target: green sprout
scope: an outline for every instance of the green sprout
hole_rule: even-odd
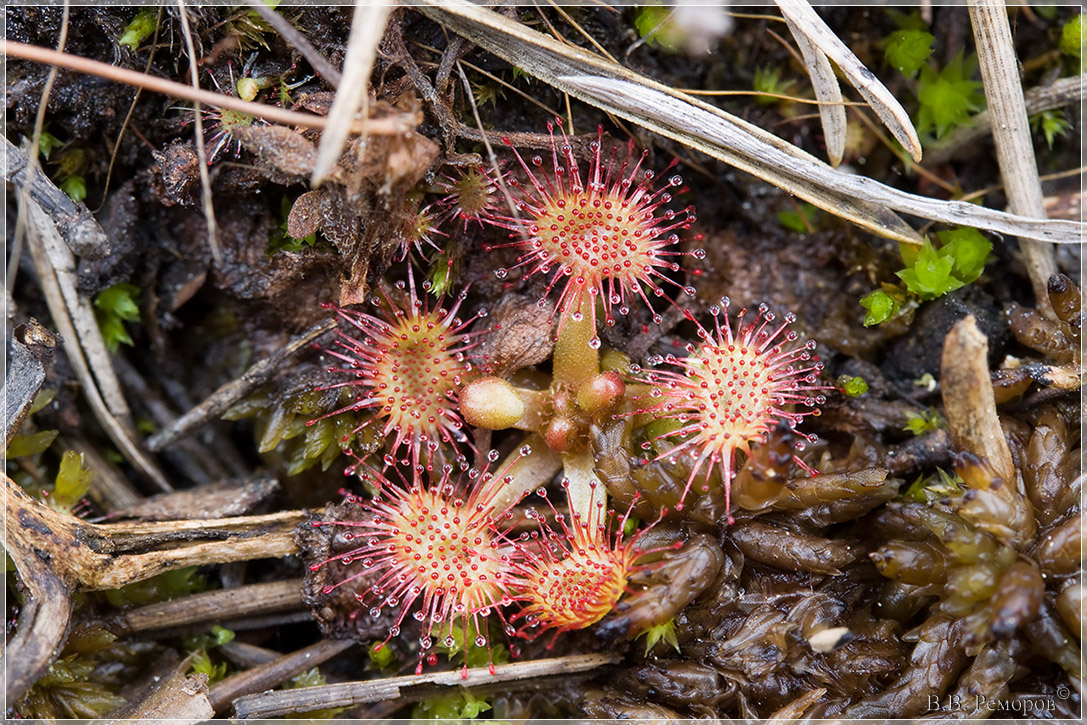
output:
[[[47,131],[43,130],[39,138],[39,152],[48,160],[52,151],[65,145],[57,137]]]
[[[910,432],[916,436],[939,429],[945,425],[943,417],[938,411],[932,408],[929,408],[919,413],[910,415],[903,430]]]
[[[957,473],[949,473],[937,467],[937,474],[928,477],[919,476],[909,487],[903,495],[904,499],[917,503],[929,503],[953,496],[961,495],[965,483]]]
[[[853,398],[859,397],[865,394],[869,391],[869,386],[863,377],[857,376],[850,377],[848,376],[842,376],[838,381],[838,386],[846,396]]]
[[[384,643],[379,641],[373,643],[368,650],[368,656],[371,662],[379,668],[384,669],[388,667],[395,662],[396,658],[390,647]]]
[[[675,619],[673,618],[667,622],[649,627],[637,636],[640,637],[644,635],[646,637],[645,656],[648,656],[649,653],[657,643],[662,641],[672,646],[677,653],[681,650],[675,630]]]
[[[880,324],[893,317],[899,311],[899,301],[885,290],[876,290],[861,298],[860,305],[867,311],[863,323],[865,327]]]
[[[229,664],[225,662],[214,663],[206,650],[201,649],[194,652],[191,659],[191,671],[196,674],[203,674],[207,675],[207,681],[209,686],[214,684],[224,679],[227,675]]]
[[[991,243],[974,228],[959,228],[941,232],[937,236],[941,243],[940,249],[935,249],[928,239],[919,247],[901,244],[899,248],[907,268],[895,274],[903,281],[910,292],[924,300],[932,300],[972,282],[980,276],[992,247]]]
[[[116,352],[121,343],[130,346],[134,344],[123,323],[139,321],[140,315],[136,299],[140,292],[140,288],[130,283],[117,283],[100,292],[94,299],[97,320],[105,342],[110,352]]]
[[[491,705],[485,699],[476,697],[465,688],[461,688],[457,693],[436,696],[420,702],[414,708],[412,714],[413,719],[471,719],[476,717],[481,713],[491,709]]]
[[[1062,109],[1048,109],[1030,117],[1031,128],[1036,133],[1041,131],[1045,138],[1048,148],[1052,150],[1054,140],[1059,137],[1066,137],[1072,128],[1072,124],[1066,119]]]
[[[158,9],[154,7],[147,7],[138,11],[133,19],[126,27],[118,41],[118,45],[124,46],[135,52],[141,43],[155,31],[158,18]]]
[[[787,95],[794,85],[793,81],[782,81],[780,71],[776,68],[761,67],[756,69],[753,80],[753,90],[761,94],[772,94],[768,96],[757,96],[756,101],[761,104],[766,105],[777,103],[781,100],[770,96],[777,95]]]
[[[86,189],[86,183],[85,178],[79,175],[75,175],[65,179],[59,184],[59,188],[75,202],[81,202],[85,200],[87,194]]]
[[[931,33],[918,29],[898,30],[886,38],[884,56],[887,62],[896,68],[907,77],[914,77],[934,51],[933,44],[935,39]]]
[[[937,137],[941,137],[966,121],[970,113],[981,110],[986,103],[981,83],[971,79],[978,65],[975,53],[965,57],[961,51],[943,69],[938,71],[930,65],[924,65],[921,69],[917,90],[920,106],[915,125],[919,134],[931,133],[934,129]]]

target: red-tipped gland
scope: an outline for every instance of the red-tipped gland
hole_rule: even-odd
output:
[[[597,415],[609,412],[623,399],[627,387],[618,373],[609,371],[591,378],[581,385],[577,392],[577,403],[580,408],[592,415]]]
[[[495,377],[485,377],[472,382],[460,391],[459,400],[460,411],[465,421],[474,426],[495,430],[501,430],[511,427],[521,419],[525,411],[525,403],[512,385],[503,379]]]
[[[632,413],[677,421],[681,426],[655,438],[665,442],[665,450],[655,459],[688,456],[691,472],[677,510],[701,471],[703,478],[702,490],[707,490],[713,468],[719,467],[726,498],[726,507],[730,506],[730,487],[736,472],[735,457],[737,450],[749,454],[751,443],[763,443],[781,420],[793,429],[806,415],[815,415],[825,399],[820,392],[829,388],[816,384],[823,363],[811,360],[812,340],[800,347],[790,346],[799,336],[787,327],[797,318],[790,312],[780,325],[770,326],[777,317],[763,305],[754,321],[745,324],[746,309],[738,314],[735,335],[727,314],[718,307],[710,308],[715,320],[715,334],[698,325],[702,344],[688,346],[689,358],[664,357],[650,361],[655,364],[666,363],[680,368],[681,372],[658,370],[647,373],[643,381],[655,387],[644,399],[652,402]],[[797,433],[796,450],[802,450],[806,441],[814,443],[815,437]],[[811,472],[795,455],[793,460]]]
[[[690,252],[675,251],[682,233],[695,221],[693,206],[676,212],[666,208],[683,180],[676,174],[656,189],[656,173],[643,167],[647,153],[635,156],[632,141],[625,160],[602,159],[603,128],[599,129],[598,140],[590,144],[594,155],[584,176],[560,121],[561,140],[555,137],[551,123],[552,147],[550,165],[537,155],[528,162],[513,150],[528,184],[511,178],[508,183],[517,209],[512,215],[493,214],[487,221],[512,231],[519,240],[504,245],[524,250],[513,269],[524,267],[526,278],[539,273],[547,277],[547,292],[559,287],[556,310],[562,321],[573,315],[588,315],[596,328],[596,304],[602,304],[606,325],[615,324],[615,314],[627,314],[631,305],[641,298],[658,324],[662,318],[654,309],[650,297],[670,297],[662,285],[679,286],[664,273],[679,273],[681,256],[705,257],[701,250]],[[510,270],[498,269],[495,276],[505,278]]]

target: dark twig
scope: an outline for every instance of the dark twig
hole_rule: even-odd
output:
[[[59,339],[36,320],[32,318],[29,322],[15,328],[11,363],[0,395],[5,402],[5,447],[9,444],[27,415],[50,367]]]
[[[246,0],[247,4],[265,20],[292,46],[299,51],[316,73],[322,77],[335,89],[339,87],[342,77],[339,71],[315,48],[309,43],[308,39],[285,18],[260,0]]]
[[[238,379],[222,386],[206,399],[168,427],[147,440],[148,449],[157,452],[178,439],[191,433],[216,418],[258,386],[268,381],[282,362],[323,334],[333,329],[336,324],[335,320],[329,319],[310,329],[294,340],[251,367]]]
[[[19,615],[17,633],[8,644],[2,665],[5,673],[5,691],[10,702],[14,702],[36,682],[59,653],[63,645],[71,612],[71,603],[66,584],[51,569],[48,556],[35,549],[10,545],[5,535],[5,547],[15,564],[27,596]],[[5,402],[5,445],[9,443],[28,411],[51,364],[58,339],[34,319],[26,324],[18,326],[14,332],[12,363],[2,392]],[[7,529],[21,529],[23,521],[8,518]]]
[[[463,686],[467,687],[581,672],[617,662],[619,658],[615,655],[599,653],[521,662],[496,666],[493,676],[485,669],[468,670],[466,678],[458,671],[452,671],[337,684],[248,695],[235,700],[235,715],[240,718],[264,718],[275,717],[294,712],[304,712],[316,709],[350,706],[401,697],[401,689],[423,685]]]
[[[196,594],[166,602],[139,607],[121,613],[107,626],[118,635],[149,631],[157,631],[189,624],[302,608],[301,594],[302,581],[296,579],[270,583],[255,584]]]
[[[216,684],[210,692],[210,699],[215,712],[221,712],[236,699],[244,695],[272,688],[308,669],[319,665],[347,649],[356,643],[352,640],[339,640],[323,639],[314,644],[283,656],[277,659],[233,675]]]
[[[111,246],[108,238],[85,205],[76,203],[66,194],[54,185],[40,169],[35,168],[31,178],[29,191],[31,199],[37,202],[56,222],[58,230],[74,254],[84,259],[93,260],[103,259],[110,254]],[[28,180],[28,160],[26,154],[4,137],[3,144],[5,153],[4,176],[6,182],[20,188],[24,187]]]

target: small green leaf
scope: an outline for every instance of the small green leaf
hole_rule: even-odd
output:
[[[937,235],[942,245],[940,250],[941,254],[953,259],[953,275],[964,284],[969,284],[980,276],[992,248],[991,242],[975,228],[963,227],[941,232]]]
[[[951,274],[955,261],[948,256],[939,254],[926,238],[913,265],[896,274],[905,283],[910,292],[925,300],[935,299],[949,291],[962,286],[962,282]]]
[[[127,283],[117,283],[99,293],[94,300],[96,315],[105,343],[111,352],[115,352],[120,344],[134,345],[124,325],[124,321],[133,322],[139,320],[140,314],[136,299],[140,292],[140,287]]]
[[[779,212],[777,218],[782,227],[789,231],[800,234],[806,233],[814,224],[813,223],[818,211],[814,205],[804,202],[798,205],[798,210],[790,210]]]
[[[213,663],[207,651],[201,649],[193,653],[191,661],[192,672],[199,674],[206,674],[208,678],[208,685],[212,685],[224,679],[227,673],[228,667],[228,663],[224,662],[217,664]]]
[[[119,45],[128,47],[131,51],[135,52],[141,43],[154,32],[157,23],[158,9],[154,7],[148,7],[139,10],[134,18],[126,27],[118,41]]]
[[[77,202],[81,202],[85,200],[86,196],[86,183],[84,178],[78,175],[74,175],[65,179],[59,184],[59,188],[72,199]]]
[[[226,628],[217,625],[213,625],[211,632],[213,639],[213,646],[219,646],[230,642],[235,639],[235,632]]]
[[[20,434],[13,437],[6,450],[6,454],[9,459],[38,454],[48,449],[59,433],[57,430],[45,430],[30,434]]]
[[[56,510],[70,513],[77,503],[85,496],[93,476],[92,472],[83,466],[83,456],[77,452],[69,450],[63,455],[55,482],[54,489],[48,500],[50,507]]]
[[[849,397],[856,398],[867,393],[869,389],[867,382],[860,376],[849,377],[839,383],[842,392]]]
[[[898,310],[899,304],[893,297],[883,290],[876,290],[861,298],[860,305],[867,310],[864,322],[865,327],[882,323],[891,318]]]
[[[470,719],[491,708],[490,704],[484,699],[476,697],[466,689],[461,688],[460,693],[440,695],[419,702],[415,707],[412,713],[412,718],[423,719]]]
[[[934,35],[923,30],[900,30],[887,37],[885,51],[885,59],[906,76],[913,77],[924,63],[933,52]]]
[[[672,52],[677,52],[683,44],[683,34],[669,18],[671,9],[655,3],[639,9],[635,17],[634,23],[640,37],[646,40],[648,44],[659,47]]]
[[[368,650],[369,659],[378,667],[384,669],[394,662],[396,658],[390,647],[386,643],[380,642],[374,642]]]
[[[41,155],[48,159],[53,150],[64,145],[59,139],[47,131],[43,131],[40,136],[39,141],[39,151]]]
[[[1050,109],[1031,116],[1030,121],[1032,129],[1036,132],[1041,130],[1047,143],[1048,148],[1052,149],[1054,140],[1059,137],[1066,137],[1072,128],[1072,124],[1066,120],[1062,109]]]
[[[753,89],[758,93],[778,95],[786,95],[793,85],[793,81],[782,81],[780,72],[777,68],[765,67],[756,68],[753,80]],[[756,97],[757,102],[764,105],[778,103],[781,99],[768,96]]]
[[[941,428],[945,425],[942,415],[936,409],[930,408],[916,414],[910,415],[903,430],[913,433],[914,435],[918,435]]]
[[[662,641],[672,646],[676,652],[680,652],[680,647],[675,630],[675,620],[674,618],[663,624],[655,625],[650,627],[637,636],[646,636],[645,656],[648,656],[649,653],[657,643]]]
[[[1060,51],[1065,54],[1073,56],[1077,58],[1082,58],[1083,46],[1083,28],[1085,15],[1081,13],[1071,20],[1064,24],[1059,44]]]
[[[970,114],[984,107],[985,99],[981,83],[972,79],[977,63],[975,54],[964,56],[961,50],[944,69],[938,72],[929,65],[922,66],[918,86],[918,96],[920,104],[916,126],[919,133],[929,133],[934,130],[938,138],[967,120]]]

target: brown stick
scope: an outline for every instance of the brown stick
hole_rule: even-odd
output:
[[[336,326],[335,320],[329,319],[312,327],[297,338],[249,368],[240,378],[222,386],[206,399],[173,423],[147,440],[148,449],[156,452],[196,430],[211,420],[216,418],[254,389],[271,378],[280,363]]]
[[[617,662],[619,657],[609,654],[589,654],[497,665],[493,675],[484,669],[469,670],[464,678],[460,671],[454,671],[352,682],[243,696],[235,700],[235,713],[238,718],[263,718],[276,717],[289,713],[336,707],[348,707],[359,704],[397,698],[401,696],[401,689],[421,685],[470,686],[581,672]]]
[[[239,673],[225,679],[217,684],[211,689],[210,696],[211,703],[216,712],[221,712],[237,698],[255,692],[271,689],[306,670],[319,665],[356,644],[353,640],[336,640],[324,639],[303,649],[290,653],[270,662]]]
[[[110,630],[117,634],[162,630],[173,627],[208,621],[223,621],[227,619],[299,608],[303,607],[301,595],[302,582],[299,578],[279,582],[256,584],[196,594],[169,601],[138,607],[119,614],[109,625]]]
[[[196,89],[184,84],[41,47],[0,39],[0,54],[62,67],[176,97],[194,101],[218,108],[229,109],[281,124],[324,129],[330,124],[326,117],[292,111],[274,106],[251,102],[201,89]],[[412,131],[397,118],[387,118],[352,122],[349,128],[352,133],[360,133],[365,125],[365,132],[372,135],[394,135]]]

